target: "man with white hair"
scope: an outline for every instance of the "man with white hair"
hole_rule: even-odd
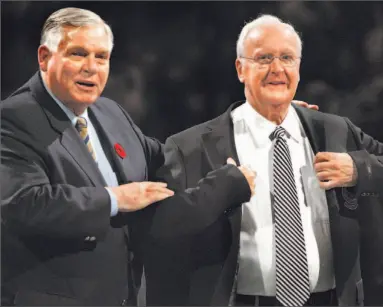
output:
[[[299,82],[302,44],[301,39],[292,26],[273,16],[265,15],[247,24],[242,30],[237,43],[237,57],[235,63],[239,81],[244,84],[245,101],[233,103],[223,115],[170,137],[166,141],[166,165],[164,179],[177,192],[194,185],[201,176],[225,163],[227,156],[234,157],[238,165],[246,165],[256,172],[255,194],[241,207],[239,203],[236,209],[228,210],[213,224],[199,234],[166,240],[154,239],[149,252],[145,254],[147,264],[154,258],[161,262],[161,266],[145,266],[147,277],[148,305],[206,305],[291,306],[314,305],[318,306],[357,305],[366,304],[382,304],[383,233],[380,224],[383,218],[382,187],[374,181],[383,182],[383,145],[364,133],[346,118],[301,108],[291,104]],[[165,233],[172,234],[170,229],[157,229]]]
[[[165,183],[147,181],[156,179],[155,173],[164,161],[163,146],[156,140],[144,136],[128,115],[116,102],[100,96],[108,79],[110,57],[113,45],[113,35],[109,26],[97,15],[91,11],[75,8],[64,8],[51,14],[44,24],[38,55],[39,71],[29,81],[1,103],[1,215],[2,254],[1,259],[1,305],[45,306],[96,305],[112,306],[137,304],[133,270],[132,261],[140,263],[140,245],[151,225],[172,225],[175,231],[197,232],[216,220],[222,212],[234,204],[248,200],[254,187],[254,173],[244,167],[225,165],[210,173],[191,189],[176,194],[167,188]],[[140,209],[152,205],[158,214],[153,220]],[[214,209],[203,206],[207,202],[215,203]],[[179,224],[179,209],[186,218]],[[163,200],[160,206],[153,204]]]

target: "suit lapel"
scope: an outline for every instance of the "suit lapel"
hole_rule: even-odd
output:
[[[209,164],[212,169],[216,169],[226,163],[227,158],[232,157],[236,162],[239,166],[239,161],[237,152],[235,146],[233,129],[233,125],[230,114],[232,110],[244,102],[237,102],[231,106],[225,113],[216,119],[212,121],[207,127],[207,131],[202,135],[203,145],[207,159]]]
[[[301,107],[295,106],[297,105],[292,104],[296,111],[299,117],[305,131],[312,147],[314,155],[321,151],[325,151],[326,144],[325,143],[325,131],[323,119],[320,119],[316,114],[311,111]]]
[[[80,167],[93,183],[95,185],[103,184],[101,185],[106,187],[106,183],[101,173],[100,172],[96,163],[90,155],[86,147],[80,137],[78,133],[71,124],[71,127],[65,130],[62,135],[61,142],[62,145],[68,152]]]
[[[87,176],[92,183],[96,186],[100,185],[105,186],[106,184],[102,175],[98,169],[97,165],[89,153],[78,133],[62,109],[57,104],[47,92],[44,87],[39,73],[36,73],[29,83],[33,94],[45,113],[53,129],[57,131],[61,136],[60,141],[62,146],[70,155],[80,168]]]
[[[327,151],[330,150],[334,151],[333,149],[328,147],[330,140],[335,139],[329,135],[326,131],[323,118],[313,111],[294,105],[293,105],[299,117],[313,150],[315,156],[319,152]],[[333,216],[338,214],[339,207],[336,198],[335,192],[332,188],[332,190],[326,191],[326,196],[330,212],[329,213]],[[336,212],[332,210],[332,208],[336,208]]]
[[[109,152],[112,160],[116,167],[115,171],[118,172],[118,176],[124,183],[129,181],[127,174],[133,172],[132,166],[129,162],[130,158],[128,149],[134,146],[129,146],[129,139],[120,137],[119,126],[115,122],[110,120],[110,118],[103,113],[97,108],[92,105],[89,109],[90,116],[95,119],[99,125],[97,131],[101,132],[103,136],[103,143],[105,143],[104,150]],[[128,154],[125,158],[120,157],[116,152],[115,147],[116,144],[120,144],[124,150]]]

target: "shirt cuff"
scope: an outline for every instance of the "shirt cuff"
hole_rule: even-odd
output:
[[[110,197],[111,205],[111,211],[110,216],[114,216],[117,215],[118,211],[117,199],[115,195],[110,189],[106,188],[107,191]]]

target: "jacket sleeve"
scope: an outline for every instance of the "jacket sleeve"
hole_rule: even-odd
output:
[[[51,184],[49,173],[55,165],[50,165],[44,158],[47,154],[44,146],[40,146],[38,140],[19,119],[15,120],[13,116],[9,116],[7,112],[3,112],[1,122],[1,163],[0,167],[1,173],[0,179],[1,187],[1,217],[3,225],[16,234],[26,236],[32,236],[39,235],[47,237],[72,239],[90,236],[102,237],[107,231],[110,220],[110,198],[104,187],[75,187],[68,184]]]
[[[175,195],[160,202],[152,207],[152,216],[149,234],[152,238],[167,239],[197,234],[213,223],[221,216],[225,213],[229,213],[231,209],[249,200],[251,195],[250,189],[246,179],[236,166],[230,165],[225,165],[218,169],[211,171],[192,188],[187,188],[186,181],[186,176],[183,157],[181,152],[173,140],[170,138],[166,140],[165,149],[165,164],[157,173],[158,179],[168,183],[168,187],[175,191]]]
[[[357,197],[379,197],[383,200],[383,191],[381,190],[383,186],[383,144],[365,133],[359,128],[354,125],[347,119],[346,120],[361,150],[349,152],[350,155],[356,165],[358,176],[357,184],[355,188]]]
[[[167,139],[165,146],[155,139],[145,136],[132,120],[125,110],[120,107],[125,116],[132,126],[141,142],[145,152],[148,168],[148,179],[152,181],[161,181],[167,183],[169,189],[175,191],[175,195],[141,210],[129,215],[129,225],[132,240],[139,238],[143,242],[146,235],[158,240],[176,239],[197,234],[213,223],[225,213],[229,213],[233,207],[248,201],[251,195],[250,188],[244,175],[234,165],[226,165],[209,173],[192,188],[187,188],[186,181],[185,163],[181,151],[171,137]],[[140,245],[139,241],[132,245]]]

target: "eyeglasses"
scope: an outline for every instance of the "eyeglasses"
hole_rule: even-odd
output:
[[[239,57],[241,58],[253,61],[261,67],[264,67],[271,64],[275,58],[278,58],[282,66],[287,67],[291,67],[295,66],[297,62],[302,57],[295,57],[291,55],[282,55],[278,57],[279,56],[274,56],[270,54],[266,54],[264,55],[260,55],[253,58],[241,56]]]

